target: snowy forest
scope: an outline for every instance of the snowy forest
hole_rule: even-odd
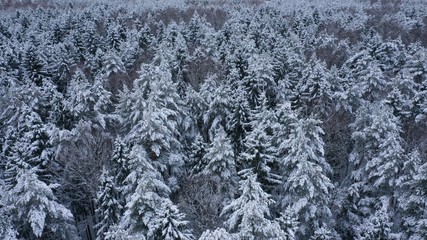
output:
[[[176,0],[172,1],[128,0],[77,0],[3,1],[0,6],[0,239],[87,240],[262,240],[393,239],[426,240],[427,236],[427,7],[425,0],[350,0],[340,1],[318,0]]]

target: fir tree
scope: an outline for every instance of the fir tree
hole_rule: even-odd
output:
[[[23,70],[25,74],[25,77],[36,84],[37,86],[41,86],[45,73],[45,66],[47,65],[46,60],[44,55],[36,49],[34,45],[29,45],[26,49],[24,53],[23,62],[22,60],[23,66]]]
[[[360,234],[358,237],[361,239],[380,239],[378,240],[392,239],[392,234],[391,236],[392,228],[392,223],[389,218],[389,215],[387,211],[388,203],[387,199],[385,202],[381,200],[381,207],[372,214],[363,220],[363,225],[360,226]]]
[[[112,75],[112,74],[123,73],[125,72],[125,68],[124,64],[122,60],[115,51],[108,51],[103,57],[103,61],[102,65],[103,65],[102,69],[104,70],[104,74],[108,77]]]
[[[129,229],[130,233],[135,234],[142,234],[146,236],[153,236],[159,225],[159,211],[164,201],[169,201],[168,197],[170,190],[164,183],[160,174],[152,165],[144,149],[137,145],[132,148],[130,155],[130,173],[125,181],[128,189],[128,193],[126,208],[125,212],[122,218],[121,224],[124,229]]]
[[[17,240],[18,233],[14,228],[10,214],[10,209],[6,209],[5,205],[6,206],[7,202],[5,202],[6,191],[4,181],[1,180],[0,185],[0,192],[2,197],[0,197],[0,236],[2,239],[9,240]]]
[[[276,219],[280,227],[283,231],[283,235],[281,237],[285,240],[292,240],[296,239],[297,233],[299,226],[299,222],[297,221],[297,217],[295,216],[295,212],[289,207],[288,207],[281,213],[280,217]]]
[[[55,238],[75,238],[76,234],[75,229],[71,222],[73,217],[70,211],[60,203],[54,193],[59,186],[53,182],[52,171],[55,147],[52,144],[53,130],[50,125],[44,124],[41,118],[35,111],[33,107],[23,104],[17,113],[17,122],[15,128],[10,127],[7,133],[6,146],[3,150],[3,155],[7,161],[4,174],[7,192],[4,201],[5,205],[10,209],[13,225],[20,236],[26,238],[42,238],[46,239]]]
[[[209,103],[207,111],[204,113],[203,118],[204,125],[203,129],[211,140],[213,137],[214,131],[220,126],[225,127],[227,122],[227,118],[231,113],[231,108],[232,100],[230,99],[232,95],[230,94],[231,92],[230,86],[226,86],[223,84],[219,83],[214,79],[210,78],[203,86],[202,84],[201,94],[205,101],[205,102]]]
[[[124,125],[129,126],[129,132],[125,138],[130,144],[143,144],[149,152],[151,159],[158,159],[164,151],[164,157],[175,150],[179,150],[181,145],[177,138],[179,138],[178,125],[182,119],[181,102],[177,93],[175,85],[172,81],[170,72],[165,62],[161,62],[159,66],[149,64],[143,66],[140,78],[134,82],[134,89],[130,94],[126,89],[122,95],[121,103],[118,108],[119,113],[123,116]],[[175,163],[169,162],[165,162],[172,165]],[[172,160],[165,158],[164,161]]]
[[[267,104],[274,105],[276,101],[275,84],[273,73],[273,68],[272,61],[269,57],[265,55],[261,55],[253,54],[248,60],[248,72],[246,77],[242,80],[244,86],[247,93],[248,101],[251,107],[259,106],[264,103],[259,102],[263,93],[267,99]]]
[[[244,139],[245,139],[249,125],[249,121],[250,109],[249,104],[245,96],[245,92],[238,86],[235,90],[233,106],[232,112],[229,116],[227,120],[227,132],[229,132],[232,143],[234,150],[236,156],[239,156],[243,150]]]

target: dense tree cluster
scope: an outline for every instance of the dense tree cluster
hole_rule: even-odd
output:
[[[5,8],[0,15],[0,239],[180,239],[285,239],[427,239],[427,10],[422,1],[349,1],[325,6],[321,0],[303,4],[292,4],[286,1],[237,1],[223,2],[189,1],[181,8],[148,7],[148,3],[60,3],[33,8],[21,4],[16,8]]]

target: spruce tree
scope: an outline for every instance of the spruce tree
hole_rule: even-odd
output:
[[[3,153],[6,162],[4,176],[6,193],[3,199],[6,209],[10,209],[10,213],[12,224],[20,237],[29,238],[41,238],[45,239],[64,238],[68,238],[72,239],[76,237],[76,230],[72,222],[73,216],[69,210],[63,205],[62,205],[54,194],[59,185],[55,183],[52,175],[51,168],[53,164],[55,148],[51,144],[53,129],[48,125],[43,123],[41,118],[35,111],[33,107],[23,104],[17,113],[17,122],[15,127],[10,126],[7,132],[6,143]]]
[[[157,233],[154,239],[177,240],[189,240],[194,239],[192,234],[188,230],[186,226],[188,223],[188,221],[184,220],[185,215],[179,212],[178,208],[170,202],[165,202],[162,207],[162,213],[160,216],[160,225]]]
[[[306,68],[302,70],[300,80],[296,86],[291,98],[292,102],[292,107],[294,110],[298,110],[303,114],[307,115],[311,113],[317,114],[321,117],[323,117],[329,113],[332,107],[332,98],[333,94],[331,88],[331,84],[332,76],[326,67],[325,64],[316,59],[309,62]]]
[[[237,182],[236,176],[237,177],[235,157],[231,143],[226,133],[222,127],[220,127],[215,131],[215,135],[213,141],[209,147],[207,148],[206,153],[203,157],[202,161],[206,163],[206,165],[201,173],[202,174],[210,179],[212,179],[213,183],[217,189],[218,194],[222,194],[225,202],[233,198]]]
[[[349,81],[348,100],[353,107],[357,107],[363,104],[364,101],[373,102],[381,99],[382,96],[389,86],[385,74],[381,69],[378,62],[370,55],[368,51],[364,50],[355,54],[347,60],[342,69],[345,77]]]
[[[87,121],[95,123],[105,128],[109,118],[108,109],[110,102],[111,93],[106,90],[103,85],[102,80],[97,78],[92,83],[80,69],[73,76],[67,88],[67,92],[63,104],[65,110],[69,113],[68,117],[73,120],[72,127],[80,121]]]
[[[282,207],[290,207],[297,215],[300,223],[299,236],[305,238],[313,236],[314,232],[326,225],[330,230],[333,226],[332,215],[330,208],[331,200],[330,195],[333,189],[333,186],[328,176],[331,172],[331,168],[324,158],[324,143],[322,139],[323,131],[320,126],[321,121],[311,118],[306,119],[301,119],[291,124],[292,128],[289,138],[285,140],[286,146],[288,153],[284,155],[281,162],[283,170],[283,182]]]
[[[263,191],[260,183],[257,180],[256,174],[252,174],[240,182],[240,187],[241,195],[224,208],[221,215],[226,216],[227,219],[225,223],[231,233],[236,233],[237,237],[241,239],[280,239],[284,235],[278,223],[272,219],[270,212],[270,205],[274,204],[274,200],[272,200],[270,195]]]
[[[210,175],[214,176],[218,179],[218,183],[228,181],[236,175],[235,164],[235,159],[233,150],[229,139],[228,138],[226,133],[222,127],[220,127],[215,131],[215,136],[212,143],[208,148],[206,154],[203,156],[204,160],[207,164],[202,173],[205,175]]]
[[[403,141],[400,135],[401,131],[399,118],[394,116],[391,109],[382,102],[365,105],[360,108],[356,114],[355,122],[350,125],[353,129],[352,138],[355,143],[349,159],[353,169],[352,176],[353,182],[349,189],[349,193],[352,199],[354,209],[347,209],[353,213],[360,225],[358,226],[353,224],[355,233],[361,235],[363,230],[364,221],[370,216],[372,212],[378,211],[383,208],[382,205],[386,206],[388,216],[392,218],[397,214],[395,193],[397,180],[400,173],[399,169],[403,167],[404,159]]]
[[[121,216],[123,206],[121,205],[120,198],[120,192],[118,188],[115,183],[114,178],[106,168],[104,167],[103,171],[100,177],[100,187],[98,191],[97,198],[97,207],[96,212],[101,221],[97,223],[95,227],[97,230],[97,240],[105,239],[105,233],[109,231],[111,226],[118,224]]]
[[[73,219],[73,215],[66,207],[59,203],[57,199],[54,195],[54,189],[59,186],[56,184],[48,184],[40,180],[38,168],[23,164],[23,166],[16,166],[15,184],[9,188],[7,193],[4,197],[6,205],[10,210],[11,218],[19,237],[27,239],[77,239],[76,229],[72,223]]]
[[[259,181],[267,191],[275,185],[282,183],[279,176],[273,172],[278,169],[272,169],[279,166],[276,158],[274,155],[275,149],[272,145],[272,127],[277,120],[273,111],[267,108],[267,99],[265,93],[262,92],[258,100],[260,105],[256,107],[256,109],[251,112],[249,126],[251,130],[246,136],[243,142],[243,150],[240,161],[241,168],[240,172],[244,177],[248,174],[256,173],[257,174]]]
[[[237,239],[237,236],[235,236],[229,233],[224,229],[223,228],[219,228],[212,231],[211,230],[207,230],[204,232],[203,233],[199,239],[200,240],[217,240],[228,239],[232,240]]]
[[[126,210],[122,218],[121,224],[122,228],[128,230],[132,236],[142,235],[149,239],[156,239],[160,237],[173,236],[177,234],[175,239],[179,239],[183,236],[182,240],[189,236],[180,231],[186,224],[183,218],[169,198],[170,188],[166,186],[159,172],[152,166],[148,157],[145,151],[142,147],[136,145],[132,149],[130,156],[130,173],[126,180],[128,185],[134,186],[134,191],[127,199]]]
[[[427,237],[426,230],[427,232],[427,214],[425,206],[427,202],[426,191],[427,193],[427,174],[427,162],[422,158],[417,150],[414,150],[406,159],[403,170],[404,171],[398,183],[400,187],[399,206],[402,211],[402,228],[404,235],[402,237],[413,240],[418,239],[423,239]]]

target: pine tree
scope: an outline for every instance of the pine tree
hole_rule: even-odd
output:
[[[299,223],[297,220],[297,218],[291,208],[288,207],[288,208],[283,211],[283,213],[281,213],[280,217],[276,219],[280,227],[283,231],[282,239],[286,240],[295,240],[297,235],[297,232],[299,228]]]
[[[125,66],[122,60],[115,51],[112,50],[108,52],[103,56],[102,68],[104,72],[105,76],[110,77],[112,74],[123,73],[126,71]]]
[[[333,230],[329,229],[327,226],[324,225],[317,229],[316,229],[313,235],[310,239],[313,240],[327,240],[336,239],[336,235],[335,235]]]
[[[402,121],[411,119],[418,113],[416,104],[417,99],[416,95],[419,85],[414,82],[414,76],[406,70],[402,70],[393,80],[391,86],[391,90],[388,94],[387,98],[385,99],[385,103],[390,106],[393,110],[394,115],[400,117]]]
[[[121,226],[115,225],[113,226],[111,226],[110,231],[106,232],[105,235],[105,240],[131,240],[136,238],[142,240],[146,240],[145,236],[141,234],[130,234],[129,231],[122,229]]]
[[[144,46],[144,41],[148,41],[146,40],[140,40],[140,35],[144,36],[145,33],[141,31],[136,29],[131,29],[133,30],[128,30],[127,33],[126,41],[121,44],[120,46],[118,63],[122,62],[123,64],[124,65],[117,64],[117,66],[121,66],[124,68],[120,70],[127,70],[128,72],[134,69],[136,65],[138,59],[141,53],[141,45]],[[138,41],[143,41],[141,42]]]
[[[160,174],[151,164],[146,152],[142,147],[136,145],[131,149],[129,167],[130,173],[125,181],[127,186],[129,195],[126,200],[127,201],[125,213],[122,218],[121,224],[124,229],[128,229],[131,234],[142,234],[146,236],[152,236],[159,227],[159,212],[164,201],[169,201],[168,197],[170,190],[164,183]]]
[[[204,125],[203,130],[212,140],[214,132],[219,126],[225,127],[227,123],[227,117],[231,115],[232,96],[230,87],[218,82],[214,77],[206,79],[206,82],[202,86],[201,91],[201,95],[208,104],[208,110],[204,113],[203,118]]]
[[[360,226],[360,235],[357,237],[360,239],[377,239],[381,240],[392,239],[392,234],[391,236],[392,228],[392,223],[389,218],[389,215],[387,211],[388,201],[383,199],[381,202],[381,207],[373,213],[370,214],[367,218],[363,220],[363,225]]]
[[[105,60],[106,53],[103,49],[99,48],[97,48],[94,54],[85,54],[85,58],[87,62],[86,64],[89,68],[90,70],[90,74],[94,76],[97,75],[102,74],[103,71],[105,66],[102,64],[106,63]]]
[[[56,54],[53,58],[52,63],[49,64],[49,68],[48,70],[52,76],[52,80],[57,87],[59,92],[65,93],[66,87],[72,76],[71,68],[74,63],[70,55],[71,55],[64,44],[59,44],[61,45],[56,46],[55,50]]]
[[[277,47],[272,50],[273,58],[273,65],[274,75],[278,80],[278,84],[280,87],[278,93],[279,97],[283,100],[289,100],[294,94],[297,86],[299,82],[302,77],[302,72],[304,68],[305,64],[304,60],[306,59],[301,55],[296,47],[288,46],[290,44],[286,41],[280,41]]]
[[[107,20],[106,32],[107,34],[106,38],[107,42],[108,43],[110,48],[112,48],[116,50],[119,50],[121,42],[125,40],[126,40],[126,36],[124,26],[123,28],[122,23],[121,21],[117,21],[110,18],[110,19]]]
[[[427,63],[426,65],[427,57],[427,53],[426,49],[422,47],[419,43],[414,43],[410,45],[409,44],[407,54],[409,55],[405,63],[404,69],[407,69],[414,77],[414,81],[418,83],[420,83],[424,82],[427,78]]]
[[[125,180],[126,178],[129,174],[129,157],[130,151],[127,145],[121,138],[122,137],[117,137],[113,144],[114,146],[113,152],[111,160],[111,172],[114,177],[115,184],[119,187],[117,188],[122,188],[125,184]]]
[[[205,18],[200,16],[197,11],[192,15],[187,27],[188,28],[186,36],[189,42],[197,46],[197,45],[205,43],[206,40],[213,31],[213,29],[211,25]]]
[[[120,137],[117,137],[113,144],[114,146],[111,162],[108,166],[110,170],[109,171],[105,165],[101,175],[99,184],[100,188],[97,194],[97,202],[98,206],[96,212],[101,220],[96,226],[97,230],[97,238],[100,239],[109,239],[107,238],[115,239],[112,234],[112,231],[119,231],[118,226],[125,209],[124,208],[126,204],[126,197],[131,194],[135,187],[126,186],[126,179],[129,175],[130,152],[126,145]]]
[[[182,167],[185,161],[185,157],[182,153],[183,143],[184,136],[180,133],[181,128],[185,128],[184,124],[187,124],[183,102],[177,92],[176,85],[173,81],[171,71],[166,58],[160,53],[160,55],[150,64],[143,64],[139,78],[134,81],[132,92],[126,89],[120,95],[120,102],[117,108],[118,114],[122,116],[122,122],[125,127],[125,139],[131,146],[137,144],[142,145],[146,149],[150,159],[154,160],[155,167],[161,171],[170,186],[174,191],[177,187],[177,178],[182,172]]]
[[[227,132],[229,132],[232,143],[234,150],[236,156],[239,156],[243,150],[244,139],[245,139],[249,125],[249,121],[250,109],[248,101],[247,101],[245,92],[238,86],[235,90],[233,95],[235,96],[232,106],[232,113],[228,116],[227,123]]]
[[[274,119],[276,120],[271,126],[272,133],[271,140],[272,146],[275,150],[274,155],[276,159],[280,159],[280,157],[286,155],[288,150],[287,148],[286,141],[283,141],[283,139],[288,139],[292,129],[291,125],[297,121],[297,116],[295,112],[291,108],[291,102],[284,102],[279,104],[274,110],[274,115],[275,115]]]
[[[401,67],[405,64],[407,58],[404,52],[404,45],[400,39],[389,41],[385,41],[375,46],[372,52],[374,59],[378,61],[380,69],[387,73],[395,74],[400,71]]]
[[[6,157],[7,163],[28,164],[32,167],[36,167],[38,166],[44,168],[51,163],[54,154],[54,150],[50,143],[50,138],[49,134],[50,126],[43,123],[43,122],[40,116],[36,111],[36,106],[29,106],[24,103],[20,103],[23,104],[17,109],[17,111],[11,120],[15,121],[14,125],[9,125],[5,135],[5,145],[3,154]],[[10,174],[14,175],[13,168],[9,168]]]
[[[203,138],[199,133],[195,138],[195,139],[191,146],[189,151],[189,155],[190,155],[188,160],[189,162],[189,166],[191,175],[194,176],[200,174],[204,169],[208,163],[206,162],[205,161],[204,154],[205,156],[208,146],[208,144],[204,142]]]
[[[167,59],[171,67],[173,78],[178,86],[178,91],[181,96],[185,95],[185,88],[188,69],[187,70],[190,59],[191,61],[189,51],[187,47],[187,43],[182,33],[183,25],[177,25],[174,21],[168,25],[168,27],[165,32],[165,37],[159,45],[158,52],[163,52],[163,54],[168,55]]]
[[[415,119],[417,123],[422,122],[426,119],[427,115],[427,89],[426,82],[422,82],[417,88],[418,88],[414,98],[414,108],[413,112],[415,112]]]
[[[44,55],[36,49],[34,45],[29,45],[25,50],[22,63],[23,70],[25,74],[25,77],[36,84],[37,86],[41,86],[43,79],[45,75],[45,67],[47,64],[46,60]]]
[[[104,45],[103,40],[97,30],[96,22],[91,19],[85,19],[85,24],[81,24],[81,26],[79,26],[80,30],[79,35],[81,36],[82,46],[82,51],[84,48],[84,52],[85,56],[94,55],[98,49],[105,49]]]
[[[276,101],[276,87],[274,79],[273,70],[272,59],[265,55],[261,55],[253,54],[248,60],[248,71],[247,75],[242,81],[244,86],[247,93],[248,101],[252,108],[258,106],[263,103],[257,101],[261,99],[261,94],[265,94],[268,104],[274,105]]]
[[[352,137],[355,141],[355,146],[350,158],[357,168],[352,175],[356,181],[367,181],[375,187],[381,189],[381,194],[390,194],[390,188],[395,185],[397,170],[401,165],[403,160],[402,155],[403,153],[402,140],[400,136],[401,129],[398,117],[393,116],[391,109],[382,103],[366,105],[357,111],[355,122],[351,125],[354,130]]]
[[[10,209],[6,209],[5,206],[7,203],[4,201],[6,200],[4,196],[6,196],[7,191],[5,188],[5,184],[3,180],[1,180],[0,183],[0,232],[0,236],[2,239],[9,240],[15,240],[19,239],[17,237],[18,233],[14,228],[10,214]],[[0,160],[1,158],[1,153],[0,155]]]

